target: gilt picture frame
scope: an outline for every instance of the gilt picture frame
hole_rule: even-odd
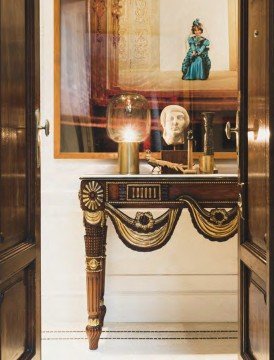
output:
[[[223,12],[227,15],[224,27],[225,46],[217,46],[218,40],[213,28],[219,29],[220,19],[212,26],[206,6],[198,15],[194,8],[185,17],[185,27],[179,25],[183,12],[174,11],[183,0],[172,0],[175,8],[168,11],[167,0],[55,0],[55,77],[54,81],[55,93],[54,158],[117,158],[115,146],[104,134],[106,123],[105,110],[110,98],[123,92],[136,92],[145,96],[151,104],[152,118],[152,132],[151,137],[144,146],[151,149],[158,158],[162,149],[162,131],[159,119],[162,109],[168,105],[180,105],[188,109],[193,127],[199,129],[201,122],[200,114],[204,111],[216,111],[216,125],[221,133],[227,121],[235,122],[238,105],[238,8],[237,0],[222,0]],[[181,63],[188,49],[188,38],[191,33],[192,22],[199,14],[203,22],[206,34],[211,42],[210,55],[212,62],[212,69],[208,80],[188,81],[182,80]],[[236,159],[236,151],[227,143],[215,151],[215,157],[222,159]],[[200,157],[199,146],[194,154],[194,158]],[[223,132],[220,143],[225,142]],[[198,9],[200,0],[195,0]]]

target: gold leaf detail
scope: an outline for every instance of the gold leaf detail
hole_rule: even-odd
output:
[[[101,185],[94,181],[92,181],[85,185],[85,186],[82,192],[82,200],[85,206],[90,210],[94,211],[99,208],[103,201],[103,190],[101,186]]]

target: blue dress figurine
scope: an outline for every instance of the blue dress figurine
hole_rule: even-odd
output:
[[[203,33],[203,26],[197,18],[193,23],[192,30],[193,35],[188,38],[189,49],[185,58],[182,64],[182,70],[183,74],[182,79],[185,80],[204,80],[208,79],[209,74],[211,66],[211,62],[208,53],[210,44],[209,40],[200,35]]]

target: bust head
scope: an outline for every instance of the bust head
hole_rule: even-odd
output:
[[[160,119],[163,130],[163,137],[167,145],[176,145],[184,143],[184,132],[189,125],[190,119],[186,109],[178,105],[169,105],[163,109]]]

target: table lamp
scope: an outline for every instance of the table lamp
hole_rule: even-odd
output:
[[[107,135],[113,140],[118,143],[118,161],[120,174],[139,174],[139,143],[143,142],[150,134],[151,124],[150,109],[148,101],[142,95],[133,93],[126,93],[113,97],[110,101],[107,108]]]

